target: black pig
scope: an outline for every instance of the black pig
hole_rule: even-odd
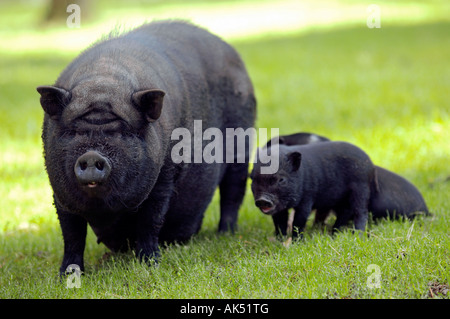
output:
[[[376,171],[378,182],[378,188],[376,191],[372,192],[369,204],[369,209],[374,219],[387,218],[391,218],[395,219],[401,217],[405,217],[412,219],[419,214],[429,215],[429,211],[422,195],[418,189],[410,182],[401,176],[381,167],[376,166]]]
[[[271,139],[272,140],[269,140],[265,146],[265,147],[269,148],[272,144],[275,144],[276,139],[278,142],[276,143],[281,145],[281,144],[290,146],[291,145],[299,145],[310,144],[318,142],[330,141],[328,138],[318,135],[311,133],[303,132],[299,132],[301,133],[296,133],[288,135],[279,136]]]
[[[256,114],[256,103],[251,82],[241,59],[234,49],[217,37],[202,29],[184,22],[172,21],[161,21],[144,25],[124,35],[112,36],[96,44],[77,57],[60,75],[54,86],[37,87],[45,114],[42,134],[45,162],[64,239],[64,256],[60,271],[64,272],[69,264],[78,264],[83,270],[83,257],[87,225],[91,226],[99,240],[113,251],[134,248],[142,261],[159,256],[158,243],[187,240],[200,229],[204,213],[218,185],[220,189],[221,218],[218,231],[232,230],[236,227],[237,214],[245,193],[249,150],[244,163],[174,163],[171,158],[171,148],[177,141],[170,138],[174,128],[187,128],[192,133],[194,120],[202,120],[203,131],[211,126],[223,131],[227,128],[248,128],[253,126]]]
[[[297,231],[293,235],[303,232],[308,217],[312,210],[328,211],[333,210],[337,213],[337,218],[333,228],[338,229],[352,219],[357,230],[365,230],[368,216],[368,206],[371,189],[376,182],[374,168],[369,156],[357,147],[345,142],[323,142],[305,145],[293,146],[279,145],[279,171],[274,174],[261,174],[260,170],[262,165],[258,159],[251,174],[252,182],[251,188],[255,199],[255,204],[263,213],[272,215],[277,234],[286,235],[288,215],[288,209],[294,208],[295,212],[293,226]],[[273,152],[274,147],[270,147]]]
[[[372,189],[369,205],[369,210],[372,214],[372,218],[375,220],[382,218],[392,218],[405,217],[412,219],[419,213],[429,214],[428,208],[420,191],[410,182],[401,176],[379,166],[375,166],[378,186]],[[311,133],[303,132],[292,134],[278,137],[279,144],[290,145],[300,145],[325,141],[330,141],[328,138]],[[327,211],[316,211],[315,223],[322,223],[326,218],[329,212]],[[273,143],[274,138],[265,145],[268,147]]]

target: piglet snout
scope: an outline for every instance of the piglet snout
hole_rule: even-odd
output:
[[[263,196],[262,196],[255,200],[255,204],[263,213],[267,214],[271,212],[274,208],[274,203],[270,198]]]

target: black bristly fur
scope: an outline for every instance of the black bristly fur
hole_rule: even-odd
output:
[[[204,212],[218,186],[221,193],[221,220],[218,231],[235,230],[238,210],[244,197],[248,170],[248,153],[245,163],[175,164],[171,158],[171,148],[177,141],[171,141],[171,133],[176,128],[184,127],[193,132],[193,120],[202,120],[203,130],[213,126],[223,131],[227,128],[248,128],[254,125],[256,113],[256,103],[251,82],[241,59],[234,49],[217,37],[202,29],[184,22],[161,21],[144,25],[126,34],[110,36],[92,46],[77,57],[61,74],[53,87],[38,87],[42,97],[41,101],[45,114],[42,134],[45,162],[64,239],[64,256],[60,271],[64,273],[68,264],[75,263],[82,267],[87,224],[93,229],[99,240],[114,251],[134,248],[141,260],[157,258],[159,254],[158,243],[186,241],[200,229]],[[111,170],[106,181],[81,185],[74,172],[74,166],[80,156],[88,153],[103,158],[109,163]],[[55,103],[63,94],[65,103]]]
[[[364,231],[367,222],[369,198],[372,185],[376,182],[373,165],[367,154],[355,146],[344,142],[323,142],[306,145],[294,146],[279,145],[279,171],[271,175],[260,174],[262,164],[258,162],[254,165],[252,173],[252,191],[255,199],[264,198],[272,204],[272,210],[264,212],[272,215],[277,235],[286,235],[288,215],[288,209],[294,208],[295,213],[293,221],[294,236],[300,235],[303,231],[309,214],[315,209],[319,211],[327,211],[334,210],[338,216],[333,229],[338,229],[352,219],[357,230]],[[282,176],[283,182],[274,183],[270,181],[274,178],[279,181]]]

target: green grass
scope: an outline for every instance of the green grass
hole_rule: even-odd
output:
[[[292,34],[232,41],[246,63],[254,84],[258,101],[258,128],[278,127],[281,134],[310,130],[337,140],[346,140],[363,148],[376,164],[397,172],[411,181],[421,190],[434,216],[412,222],[392,221],[370,224],[367,235],[362,238],[345,231],[333,237],[308,223],[305,239],[287,246],[274,239],[272,220],[255,209],[250,188],[239,215],[239,231],[234,235],[216,235],[219,216],[218,195],[209,206],[201,231],[187,244],[163,248],[160,266],[150,267],[138,263],[132,254],[109,254],[104,245],[97,245],[95,235],[89,230],[85,254],[86,273],[81,279],[81,288],[67,289],[65,282],[60,282],[57,275],[63,252],[61,233],[52,202],[52,195],[43,163],[40,136],[42,115],[35,86],[53,83],[63,68],[76,56],[72,53],[0,52],[0,182],[0,298],[430,298],[450,298],[429,287],[450,285],[450,209],[449,198],[450,190],[448,160],[450,153],[450,105],[448,101],[450,37],[450,24],[447,20],[420,24],[391,26],[384,24],[376,30],[357,25]],[[367,285],[369,264],[380,266],[381,287],[370,289]]]

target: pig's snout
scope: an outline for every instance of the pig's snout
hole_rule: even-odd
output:
[[[268,214],[272,212],[272,211],[275,207],[274,203],[271,199],[267,197],[262,196],[255,200],[255,204],[263,213]]]
[[[100,184],[104,183],[108,178],[111,172],[111,166],[107,158],[95,151],[89,151],[79,157],[76,162],[74,168],[75,175],[79,183],[90,188],[96,188]]]

